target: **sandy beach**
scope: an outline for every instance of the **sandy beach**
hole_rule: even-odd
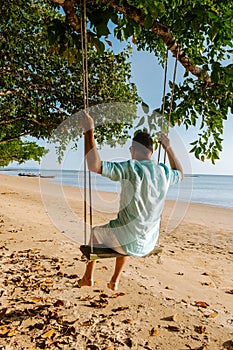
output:
[[[126,266],[118,291],[114,293],[106,287],[114,265],[113,259],[103,259],[98,262],[95,278],[95,287],[77,288],[77,282],[86,267],[79,250],[79,243],[83,236],[83,194],[81,189],[54,185],[47,179],[15,177],[0,174],[1,209],[0,214],[0,252],[1,256],[0,289],[1,300],[0,311],[0,350],[29,349],[85,349],[96,350],[153,349],[166,350],[207,349],[212,350],[233,349],[233,210],[197,204],[166,202],[163,216],[160,243],[163,249],[161,257],[131,258]],[[101,224],[114,217],[117,210],[118,194],[104,193],[93,193],[93,215],[94,225]]]

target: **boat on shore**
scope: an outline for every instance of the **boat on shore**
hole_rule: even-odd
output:
[[[18,176],[33,177],[48,178],[55,178],[55,176],[51,175],[45,175],[30,173],[18,173]]]
[[[40,175],[38,175],[31,173],[18,173],[18,176],[34,177],[38,177]]]
[[[55,178],[55,176],[51,175],[39,175],[40,178]]]

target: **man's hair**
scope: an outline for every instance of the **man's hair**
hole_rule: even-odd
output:
[[[152,138],[149,133],[141,131],[140,130],[133,138],[133,144],[134,142],[137,148],[137,144],[141,144],[142,145],[152,152],[153,152],[153,142]]]

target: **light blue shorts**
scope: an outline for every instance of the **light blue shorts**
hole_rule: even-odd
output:
[[[116,236],[114,235],[109,226],[109,224],[104,224],[106,225],[98,226],[94,227],[93,230],[93,238],[92,236],[93,242],[93,246],[95,246],[95,244],[106,246],[118,252],[118,253],[126,255],[126,253],[122,248]]]

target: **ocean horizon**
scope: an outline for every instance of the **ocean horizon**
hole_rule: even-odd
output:
[[[233,175],[217,175],[195,174],[185,174],[184,180],[180,184],[170,187],[167,195],[167,199],[185,201],[183,202],[197,203],[233,209]],[[23,168],[7,168],[1,169],[0,173],[12,176],[18,176],[20,172],[22,175],[44,176],[48,176],[50,181],[57,184],[74,187],[83,188],[84,186],[84,172],[79,170],[63,170]],[[91,182],[92,190],[111,192],[120,192],[120,184],[110,180],[97,174],[91,173]]]

